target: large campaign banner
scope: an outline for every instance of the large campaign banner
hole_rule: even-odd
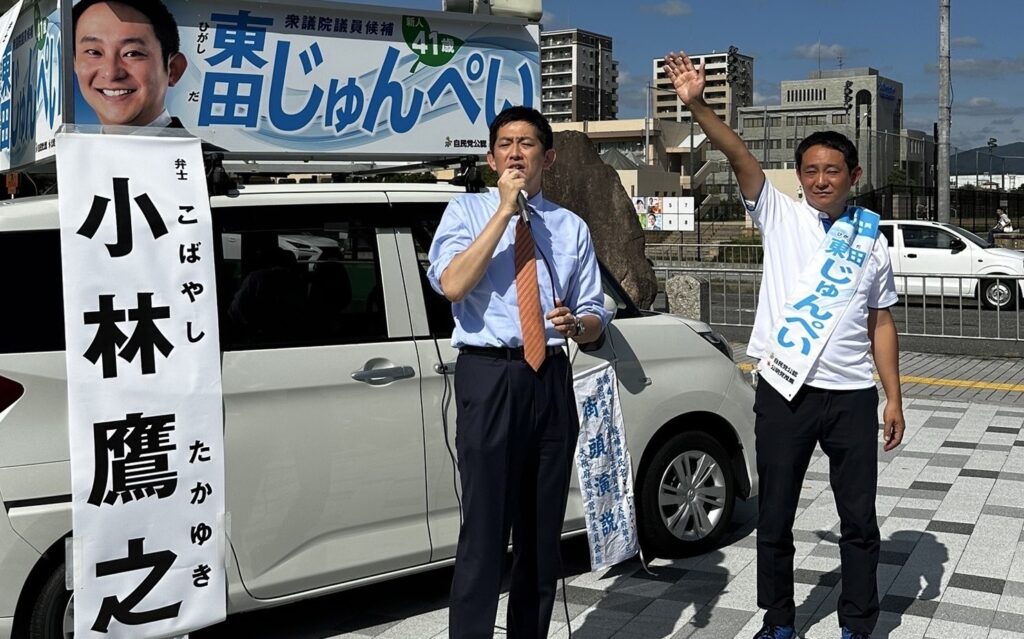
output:
[[[57,0],[25,0],[12,7],[12,13],[17,10],[12,33],[0,59],[0,171],[9,170],[54,157],[54,134],[63,122],[65,95],[62,82],[62,54],[60,13]]]
[[[223,420],[212,223],[199,139],[183,138],[60,133],[56,141],[64,292],[69,431],[72,480],[74,617],[76,637],[169,637],[218,622],[226,613]]]
[[[162,52],[156,33],[177,32],[181,52],[158,65],[131,60],[119,80],[103,77],[96,48],[78,46],[75,55],[75,124],[146,126],[166,107],[167,115],[159,125],[185,128],[208,143],[230,152],[322,154],[384,158],[485,154],[490,121],[505,107],[515,105],[540,106],[539,27],[515,20],[439,12],[421,12],[369,5],[351,5],[323,2],[251,2],[244,0],[152,0],[151,14],[138,18],[97,6],[89,7],[75,24],[78,41],[87,31],[91,41],[113,40],[119,34],[153,25],[152,48]],[[158,10],[165,5],[174,19],[168,23]],[[164,60],[148,52],[149,62]]]

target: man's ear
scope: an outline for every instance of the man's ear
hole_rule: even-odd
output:
[[[168,64],[168,86],[173,87],[180,80],[186,69],[188,64],[187,59],[184,55],[179,52],[171,55]]]
[[[552,148],[545,152],[543,168],[546,169],[550,168],[554,163],[556,159],[556,151]]]
[[[858,165],[851,173],[851,185],[856,185],[862,175],[862,168]]]
[[[488,151],[486,155],[486,159],[489,166],[493,171],[497,172],[497,167],[495,159],[492,152]]]

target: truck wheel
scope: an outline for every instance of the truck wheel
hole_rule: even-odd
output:
[[[74,621],[71,594],[65,587],[65,563],[61,562],[48,577],[33,606],[30,618],[29,635],[30,639],[71,639],[74,634]]]
[[[1015,292],[1016,280],[1011,280],[992,279],[990,280],[983,280],[981,284],[981,296],[983,305],[989,309],[1007,310],[1013,306],[1016,298]]]
[[[692,431],[679,434],[668,440],[654,456],[644,475],[640,490],[639,527],[640,539],[645,549],[655,556],[668,558],[695,555],[711,550],[720,542],[731,521],[736,493],[733,471],[726,451],[714,438],[703,432]]]

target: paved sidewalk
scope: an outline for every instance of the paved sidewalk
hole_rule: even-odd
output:
[[[905,386],[908,431],[903,445],[893,453],[880,453],[878,511],[883,540],[879,578],[882,611],[874,638],[949,638],[1007,639],[1024,637],[1024,411],[1018,392],[969,389],[956,397],[1000,399],[1000,403],[944,399],[959,387],[919,384]],[[576,541],[567,542],[566,592],[573,639],[621,639],[660,638],[715,639],[750,638],[760,626],[761,613],[756,610],[755,502],[739,504],[727,545],[695,559],[653,561],[651,576],[635,560],[605,571],[587,573],[584,546]],[[424,575],[272,611],[240,616],[224,625],[249,637],[322,637],[413,639],[447,636],[447,591],[452,571],[446,568]],[[828,460],[818,451],[806,476],[795,526],[798,623],[801,638],[820,639],[839,637],[835,609],[839,591],[838,519],[828,484]],[[969,368],[972,359],[907,355],[903,357],[904,373],[924,379],[972,380],[987,384],[1020,383],[1021,362],[979,359]],[[560,593],[553,616],[551,637],[568,638]],[[499,606],[498,626],[504,626],[504,599]]]
[[[904,351],[899,354],[904,397],[931,398],[972,402],[987,402],[1024,407],[1024,358],[1010,358],[959,356]],[[733,343],[734,353],[738,364],[743,368],[749,368],[757,362],[745,354],[746,343]]]

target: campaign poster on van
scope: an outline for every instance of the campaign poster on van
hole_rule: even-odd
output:
[[[138,29],[140,20],[121,19],[111,10],[93,6],[76,18],[75,87],[75,122],[81,124],[145,126],[154,125],[181,128],[226,151],[245,153],[263,152],[388,157],[483,155],[488,147],[488,126],[498,112],[511,105],[540,106],[539,27],[520,20],[440,12],[418,12],[371,5],[350,5],[321,2],[293,3],[153,0],[143,17],[159,40],[146,55],[160,56],[161,64],[148,65],[132,60],[118,82],[108,81],[95,67],[97,53],[80,43],[84,34],[103,42],[121,29]]]

